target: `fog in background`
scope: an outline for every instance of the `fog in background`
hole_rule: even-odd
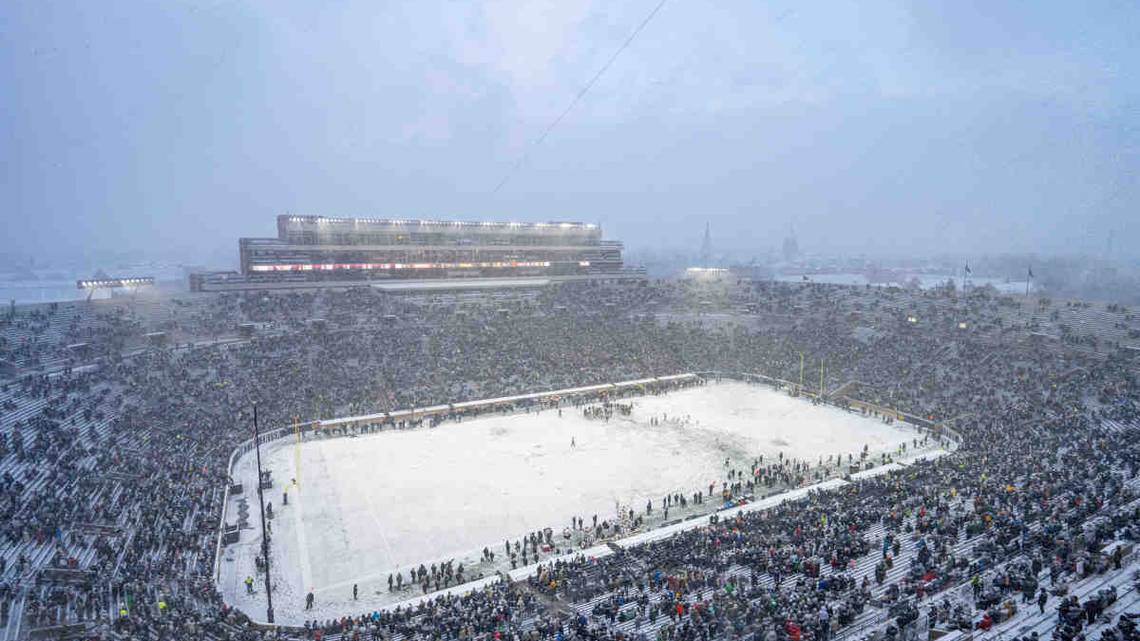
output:
[[[1140,111],[1140,5],[1133,2],[774,2],[670,0],[540,145],[533,144],[646,17],[659,0],[498,2],[66,2],[9,0],[0,4],[0,211],[3,218],[0,265],[69,263],[142,258],[214,267],[235,265],[238,236],[273,236],[276,213],[542,221],[565,219],[602,223],[608,237],[625,240],[632,256],[697,251],[706,221],[711,222],[717,253],[738,260],[775,251],[792,230],[804,251],[849,256],[945,256],[966,260],[988,254],[1089,256],[1128,263],[1140,254],[1137,171]]]

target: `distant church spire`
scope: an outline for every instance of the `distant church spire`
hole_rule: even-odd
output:
[[[793,262],[799,257],[800,251],[796,237],[793,223],[789,225],[789,232],[783,242],[782,251],[785,261],[789,262]]]
[[[706,221],[706,227],[701,248],[701,253],[700,258],[701,262],[701,266],[706,268],[711,267],[711,253],[712,255],[711,238],[710,223]]]

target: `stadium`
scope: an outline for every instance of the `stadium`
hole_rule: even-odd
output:
[[[1128,636],[1139,604],[1136,543],[1140,535],[1140,393],[1129,310],[999,294],[980,288],[959,292],[722,279],[553,281],[541,287],[387,291],[370,285],[158,295],[15,307],[3,319],[0,355],[11,367],[1,386],[0,638],[197,639],[838,639]]]
[[[551,281],[584,280],[595,282],[644,278],[643,272],[623,268],[621,242],[603,239],[599,225],[576,222],[523,223],[519,222],[414,220],[283,215],[277,216],[277,238],[240,238],[239,243],[240,272],[204,272],[190,275],[191,291],[225,291],[272,288],[300,288],[369,283],[382,288],[406,289],[544,285]]]
[[[1140,78],[1123,61],[1140,59],[1140,3],[844,2],[218,2],[73,2],[0,1],[3,96],[0,282],[0,641],[1140,641],[1140,180]]]

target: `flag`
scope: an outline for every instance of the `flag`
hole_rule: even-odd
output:
[[[966,263],[964,268],[964,272],[967,276],[972,274],[972,271],[968,264],[969,263]]]
[[[803,281],[808,281],[810,280],[808,276],[807,275],[803,275],[802,278]]]
[[[1028,277],[1029,279],[1033,279],[1034,277],[1031,266],[1028,269]]]

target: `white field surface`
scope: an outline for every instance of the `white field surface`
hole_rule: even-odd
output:
[[[653,499],[655,516],[666,493],[683,492],[687,496],[725,478],[725,460],[746,473],[753,458],[783,456],[812,461],[838,453],[859,455],[866,444],[872,453],[892,452],[918,435],[913,426],[889,426],[876,419],[795,398],[763,386],[727,381],[661,395],[622,399],[635,405],[632,415],[605,420],[584,418],[578,408],[506,415],[497,415],[409,430],[392,430],[360,436],[319,438],[300,444],[300,485],[289,492],[289,505],[282,508],[282,487],[295,477],[297,448],[289,438],[262,449],[263,466],[272,471],[275,484],[265,497],[274,507],[271,550],[277,623],[302,624],[304,620],[365,613],[422,593],[417,589],[391,594],[387,589],[388,573],[451,558],[463,562],[468,580],[503,569],[504,542],[545,527],[554,528],[556,542],[572,517],[613,519],[617,503],[643,514],[647,499]],[[263,577],[255,574],[253,559],[260,547],[253,453],[237,463],[234,474],[245,486],[254,528],[242,531],[242,542],[224,549],[219,584],[226,600],[257,620],[264,620]],[[477,563],[484,545],[496,553],[496,565]],[[247,575],[255,576],[255,595],[247,596],[242,582]],[[304,595],[311,590],[316,596],[316,608],[304,611]],[[352,584],[359,583],[360,601],[351,601]],[[668,416],[670,421],[652,427],[650,418]],[[226,518],[236,519],[232,500]]]

